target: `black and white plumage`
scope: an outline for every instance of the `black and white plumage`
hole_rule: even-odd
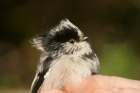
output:
[[[37,36],[39,37],[33,39],[33,46],[42,51],[44,51],[43,52],[40,58],[40,61],[37,68],[36,74],[31,87],[31,92],[29,93],[36,93],[39,91],[40,87],[44,90],[44,93],[48,93],[46,92],[51,88],[58,88],[63,89],[64,85],[68,82],[72,82],[79,83],[81,79],[81,78],[90,76],[98,73],[99,61],[96,55],[92,50],[88,42],[86,41],[87,37],[84,37],[83,33],[73,24],[67,19],[63,20],[62,20],[59,25],[50,30],[49,32],[44,34],[45,35]]]

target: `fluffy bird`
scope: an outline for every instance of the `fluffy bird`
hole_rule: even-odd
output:
[[[61,21],[60,24],[55,27],[48,32],[43,35],[41,35],[37,37],[32,40],[33,46],[42,51],[42,55],[41,53],[39,64],[38,63],[36,74],[32,84],[30,93],[39,93],[40,89],[44,89],[44,93],[46,93],[52,88],[56,88],[63,89],[64,85],[68,82],[75,82],[75,84],[76,84],[80,82],[82,78],[91,76],[98,73],[99,62],[98,58],[91,48],[90,44],[86,41],[88,37],[84,37],[84,35],[81,30],[69,21],[68,19],[65,19]]]

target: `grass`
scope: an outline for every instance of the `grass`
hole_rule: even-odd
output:
[[[133,50],[129,44],[126,43],[122,44],[109,44],[104,46],[103,54],[104,55],[99,58],[100,60],[101,66],[100,73],[106,75],[112,75],[124,77],[134,79],[139,79],[135,76],[140,72],[135,71],[136,68],[139,62],[139,58]]]

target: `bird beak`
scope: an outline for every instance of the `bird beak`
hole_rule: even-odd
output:
[[[88,37],[84,37],[83,40],[84,41],[88,39]]]

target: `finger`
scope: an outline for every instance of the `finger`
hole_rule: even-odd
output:
[[[38,93],[67,93],[63,90],[59,89],[50,89],[49,91],[45,91],[45,89],[43,90],[42,88],[39,92],[38,90]]]
[[[51,93],[67,93],[63,90],[57,89],[52,89],[48,92]]]
[[[64,87],[65,88],[63,89],[69,93],[86,93],[87,89],[89,91],[93,91],[94,88],[95,90],[96,84],[93,80],[92,82],[92,78],[86,79],[83,78],[81,82],[78,83],[72,82],[67,83]]]
[[[106,85],[106,88],[115,88],[113,87],[117,88],[121,88],[119,87],[124,88],[130,87],[133,88],[140,88],[140,81],[128,79],[114,76],[108,76],[97,75],[90,77],[94,80],[92,81],[96,81],[98,85]]]
[[[81,82],[77,84],[74,82],[67,83],[65,87],[64,88],[66,91],[71,93],[71,91],[73,91],[77,92],[77,91],[82,93],[84,91],[93,91],[93,89],[106,89],[117,88],[121,88],[119,87],[123,88],[127,88],[129,87],[134,88],[138,88],[139,90],[140,86],[140,81],[131,80],[123,78],[112,76],[106,76],[98,75],[94,75],[88,78],[83,78]]]
[[[95,89],[94,91],[90,92],[87,93],[140,93],[140,89],[130,88],[124,88],[116,89],[118,88],[114,88],[112,89],[100,90],[96,89],[98,90]]]
[[[119,87],[124,88],[128,88],[129,87],[134,88],[138,88],[139,90],[140,86],[140,81],[128,79],[119,77],[111,76],[106,76],[98,75],[94,75],[89,78],[87,78],[85,79],[90,79],[90,82],[95,83],[96,83],[95,89],[96,88],[104,88],[102,89],[107,88],[107,89],[110,88],[121,88]]]

